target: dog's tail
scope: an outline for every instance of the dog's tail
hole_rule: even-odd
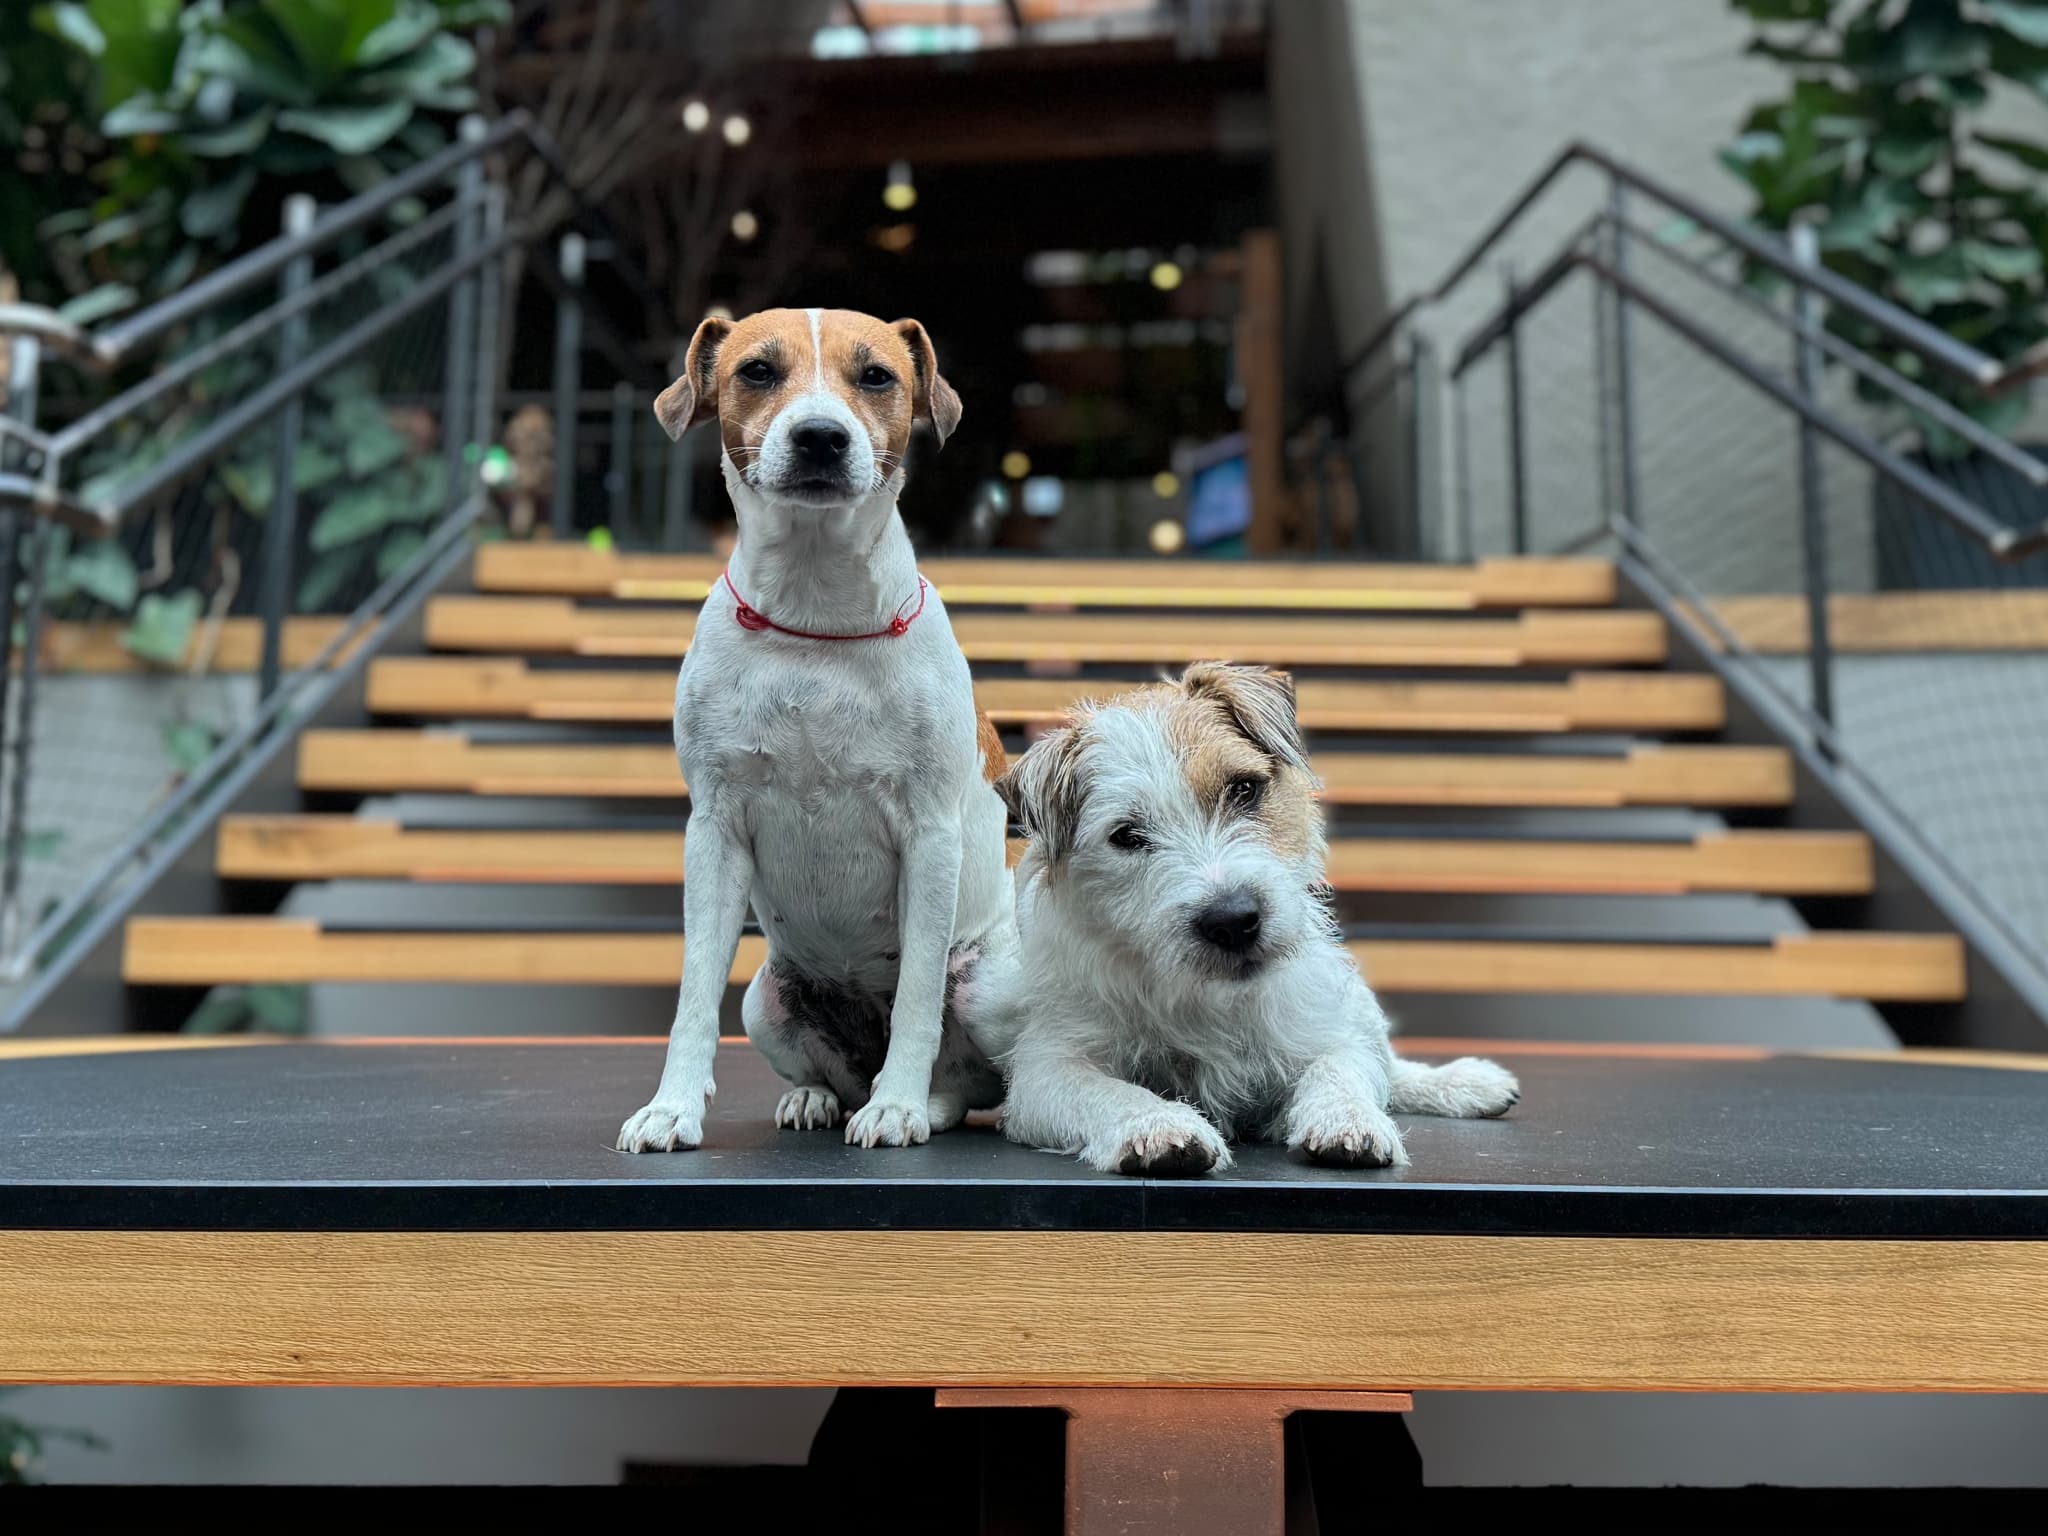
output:
[[[1397,1058],[1391,1066],[1389,1108],[1391,1112],[1461,1118],[1491,1118],[1505,1114],[1520,1098],[1519,1082],[1511,1072],[1489,1060],[1465,1056],[1442,1066],[1430,1066]]]

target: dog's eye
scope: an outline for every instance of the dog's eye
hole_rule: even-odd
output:
[[[751,385],[764,386],[774,383],[776,379],[774,366],[764,359],[749,360],[736,371],[738,378]]]
[[[1108,835],[1107,841],[1112,846],[1125,851],[1140,851],[1151,847],[1150,843],[1140,828],[1130,822],[1116,826]]]
[[[886,368],[878,365],[868,365],[861,373],[858,381],[861,388],[872,390],[881,390],[891,387],[897,382],[894,374]]]
[[[1246,775],[1231,780],[1226,787],[1223,799],[1225,808],[1235,813],[1248,814],[1260,805],[1269,783],[1265,778],[1253,775]]]

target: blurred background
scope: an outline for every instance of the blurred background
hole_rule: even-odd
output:
[[[12,997],[33,992],[37,957],[94,919],[92,872],[150,852],[133,832],[281,706],[280,677],[319,670],[402,582],[438,576],[453,537],[715,553],[732,537],[709,434],[668,443],[649,410],[700,320],[775,305],[844,306],[925,323],[966,414],[942,455],[920,436],[902,509],[921,550],[1240,561],[1269,556],[1452,560],[1598,549],[1619,525],[1814,741],[1854,753],[1899,812],[1974,887],[2018,950],[2048,955],[2048,621],[2028,603],[2048,582],[2042,371],[2048,214],[2048,6],[1995,0],[18,0],[0,16],[0,490],[52,512],[36,541],[10,521],[6,624],[43,697],[31,734],[21,685],[2,707],[0,951]],[[821,1394],[552,1393],[429,1395],[37,1391],[0,1425],[88,1423],[115,1447],[0,1440],[61,1478],[608,1480],[625,1460],[800,1458]],[[2038,1481],[2044,1414],[2032,1400],[1475,1399],[1435,1396],[1414,1417],[1433,1479],[1471,1482]],[[1847,306],[1816,317],[1738,234],[1796,232],[1806,260],[2009,368],[1995,382],[1944,369]],[[1829,601],[1968,595],[1909,646],[1877,627],[1837,653],[1807,627]],[[188,1028],[306,1030],[306,987],[220,988]],[[438,519],[472,486],[482,505],[452,533]],[[1801,432],[1794,393],[1838,432]]]

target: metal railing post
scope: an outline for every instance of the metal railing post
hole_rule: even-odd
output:
[[[610,430],[610,464],[606,478],[608,497],[608,527],[616,541],[630,520],[630,496],[633,441],[633,412],[634,392],[629,382],[614,382],[611,394]]]
[[[563,235],[558,251],[562,290],[557,315],[554,369],[554,483],[550,523],[557,539],[570,538],[574,528],[574,497],[577,468],[577,427],[582,336],[582,296],[587,254],[586,239],[573,231]]]
[[[1469,413],[1464,374],[1454,373],[1452,380],[1454,473],[1457,479],[1455,498],[1458,545],[1454,558],[1467,561],[1478,558],[1472,486]],[[1440,552],[1439,558],[1453,558],[1452,552],[1447,549]]]
[[[20,885],[27,844],[27,798],[44,579],[50,529],[35,526],[28,507],[11,502],[0,506],[0,737],[5,743],[5,822],[0,844],[0,959],[11,959],[21,936]],[[26,427],[33,427],[38,407],[42,345],[35,337],[16,334],[11,342],[4,414]],[[28,581],[28,610],[23,627],[18,695],[12,689],[17,590],[25,574]],[[25,572],[24,549],[33,540],[34,550]],[[5,439],[0,437],[0,456],[5,453]]]
[[[473,375],[478,328],[478,276],[471,273],[450,291],[444,369],[444,395],[441,434],[450,504],[459,499],[467,485],[463,478],[472,437],[471,414],[475,403]],[[481,146],[489,127],[481,117],[471,113],[462,120],[459,130],[463,143],[473,151],[457,172],[455,197],[457,210],[453,231],[453,260],[459,262],[473,254],[480,244],[480,226],[483,209],[484,170]]]
[[[1520,286],[1512,264],[1503,267],[1506,298],[1504,331],[1510,488],[1511,553],[1519,555],[1527,554],[1529,546],[1528,508],[1526,474],[1526,427],[1520,339]]]
[[[295,476],[303,429],[304,397],[300,392],[284,402],[279,412],[274,461],[273,495],[267,512],[259,593],[263,636],[259,675],[259,698],[268,697],[277,687],[283,674],[283,634],[290,601],[289,591],[296,550],[298,496]],[[280,326],[276,369],[281,376],[299,364],[307,339],[307,321],[303,314],[294,314]],[[302,237],[312,229],[317,210],[314,198],[297,193],[284,202],[283,226],[286,236]],[[293,258],[280,277],[280,300],[288,303],[313,280],[313,257],[309,251]]]
[[[1412,335],[1407,365],[1408,412],[1406,442],[1409,550],[1420,556],[1433,536],[1433,521],[1425,502],[1429,482],[1425,467],[1427,448],[1433,437],[1426,414],[1433,401],[1433,351],[1429,340],[1418,332]]]
[[[1617,287],[1612,294],[1613,309],[1612,338],[1613,351],[1612,378],[1615,407],[1615,426],[1619,463],[1620,517],[1631,526],[1641,521],[1634,416],[1632,336],[1627,296]],[[1611,178],[1608,211],[1613,240],[1612,263],[1617,274],[1627,275],[1626,188],[1618,177]]]
[[[471,436],[486,451],[496,441],[499,430],[498,390],[500,365],[503,255],[487,260],[478,271],[478,310],[475,391],[470,423]],[[504,186],[494,183],[485,186],[483,205],[483,236],[486,247],[493,246],[502,237],[505,217],[506,195]],[[451,481],[448,500],[451,507],[473,490],[475,481],[464,477],[459,488]],[[480,473],[483,456],[479,453],[476,468]]]
[[[1808,656],[1811,708],[1815,715],[1831,732],[1836,722],[1833,683],[1833,659],[1828,605],[1829,583],[1824,478],[1819,432],[1808,417],[1801,415],[1799,428],[1800,502],[1803,559],[1809,633]],[[1803,283],[1794,290],[1796,388],[1810,405],[1818,407],[1822,356],[1818,340],[1822,318],[1820,297]],[[1795,260],[1804,268],[1818,265],[1818,238],[1812,226],[1800,223],[1792,228],[1790,242]]]

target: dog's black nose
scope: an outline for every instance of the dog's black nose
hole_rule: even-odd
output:
[[[792,431],[792,443],[797,457],[808,465],[821,468],[836,466],[845,455],[850,443],[850,434],[844,427],[829,419],[816,418],[797,424]]]
[[[1228,953],[1241,954],[1251,950],[1258,942],[1261,926],[1261,908],[1253,895],[1243,890],[1223,894],[1196,915],[1193,924],[1195,931],[1202,940]]]

